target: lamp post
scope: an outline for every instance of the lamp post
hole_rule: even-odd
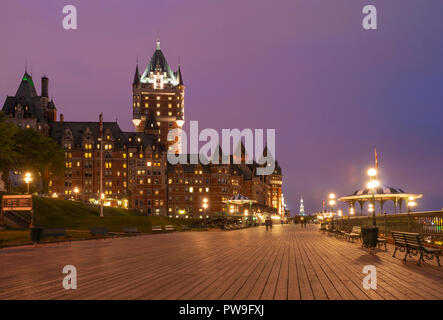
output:
[[[77,187],[75,187],[73,191],[74,191],[75,196],[75,200],[77,200],[77,195],[79,191],[79,188]]]
[[[371,188],[372,198],[372,208],[373,222],[373,226],[376,226],[375,204],[375,190],[380,184],[378,180],[376,180],[377,170],[373,168],[372,168],[368,170],[368,174],[370,178],[370,180],[367,185],[370,190]]]
[[[203,209],[204,207],[205,216],[207,215],[208,201],[207,197],[206,199],[205,197],[203,200]]]
[[[349,211],[349,213],[352,217],[355,213],[355,211],[353,207],[351,207]]]
[[[412,208],[418,204],[415,201],[414,196],[413,198],[412,196],[408,198],[408,213],[411,213],[412,212]]]
[[[26,182],[27,186],[27,194],[29,194],[29,184],[32,180],[31,175],[32,174],[28,172],[24,174],[26,175],[25,176],[24,181]]]
[[[336,203],[335,197],[336,199],[336,197],[334,193],[330,193],[329,196],[329,204],[331,208],[331,218],[332,228],[334,228],[334,207]]]

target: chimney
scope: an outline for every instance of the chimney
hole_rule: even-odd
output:
[[[64,115],[62,114],[60,114],[60,123],[63,124],[64,120]]]
[[[41,79],[41,96],[44,97],[48,97],[48,85],[49,79],[45,76],[44,75]]]

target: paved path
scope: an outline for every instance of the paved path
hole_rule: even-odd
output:
[[[142,236],[137,237],[50,244],[37,248],[31,247],[7,248],[0,250],[0,299],[332,299],[443,299],[443,267],[438,268],[434,262],[418,267],[413,259],[404,264],[400,258],[392,258],[393,247],[388,246],[388,252],[378,250],[371,255],[357,243],[351,243],[318,233],[316,225],[303,230],[297,225],[276,225],[271,232],[266,232],[264,227],[230,231],[191,232]],[[64,265],[75,265],[78,273],[78,289],[65,291],[62,286]],[[364,265],[374,265],[377,269],[377,290],[365,290],[362,285]]]

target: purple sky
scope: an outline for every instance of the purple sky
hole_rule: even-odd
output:
[[[131,87],[137,55],[142,69],[154,51],[156,37],[160,37],[162,49],[174,71],[180,58],[186,88],[185,103],[186,120],[199,120],[200,128],[276,128],[276,156],[283,168],[285,196],[293,212],[298,212],[299,198],[303,196],[308,214],[321,208],[322,201],[330,191],[345,196],[366,184],[366,171],[373,163],[373,147],[377,148],[380,165],[380,179],[382,183],[424,195],[417,208],[421,210],[443,209],[443,19],[443,1],[427,0],[295,0],[240,0],[82,1],[41,0],[37,1],[3,0],[0,5],[0,102],[2,106],[6,96],[15,94],[26,60],[40,92],[40,78],[44,73],[50,78],[50,94],[67,121],[95,121],[101,111],[108,122],[117,119],[122,129],[131,130]],[[365,4],[376,4],[378,11],[379,30],[365,31],[361,28],[362,9]],[[62,6],[73,3],[78,9],[78,30],[68,32],[62,28]]]

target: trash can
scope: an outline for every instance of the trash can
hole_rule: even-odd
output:
[[[379,228],[376,226],[367,226],[361,228],[361,235],[364,248],[365,247],[370,248],[374,248],[377,246],[378,238],[378,234]]]
[[[41,239],[43,229],[40,227],[31,227],[30,229],[30,233],[31,241],[35,243],[39,243]]]

